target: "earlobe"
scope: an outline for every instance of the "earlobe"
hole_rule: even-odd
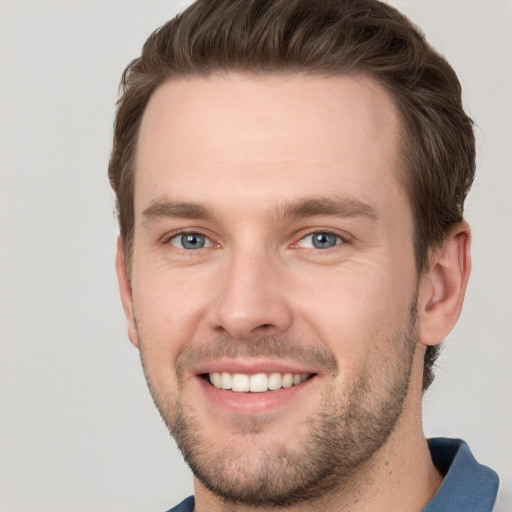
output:
[[[421,278],[419,301],[419,341],[426,346],[438,344],[447,336],[457,322],[462,306],[471,268],[470,249],[470,228],[464,220],[454,228],[440,247],[432,252],[428,271]]]
[[[129,339],[134,346],[138,347],[138,337],[135,323],[135,319],[133,305],[133,301],[131,284],[128,275],[124,254],[123,241],[121,237],[118,237],[117,243],[116,264],[116,269],[121,299],[127,322],[128,332]]]

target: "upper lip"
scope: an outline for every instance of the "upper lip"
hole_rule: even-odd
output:
[[[202,363],[190,369],[190,373],[197,375],[206,374],[216,372],[227,372],[232,374],[237,373],[251,375],[259,373],[290,373],[294,374],[311,373],[316,373],[314,368],[298,363],[277,360],[259,359],[248,359],[240,360],[232,359],[224,359]]]

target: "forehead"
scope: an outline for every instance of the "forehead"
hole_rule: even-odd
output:
[[[253,198],[271,204],[281,200],[295,200],[298,195],[319,195],[338,194],[355,196],[359,199],[379,203],[387,192],[392,195],[400,193],[397,177],[401,163],[397,153],[400,128],[398,112],[388,93],[371,79],[360,76],[309,76],[294,74],[270,75],[247,75],[234,73],[172,80],[157,89],[151,98],[144,114],[139,135],[136,166],[135,195],[136,214],[157,198],[167,195],[178,196],[178,200],[223,202],[227,197],[249,204]]]

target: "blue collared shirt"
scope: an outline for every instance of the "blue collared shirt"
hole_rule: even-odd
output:
[[[492,511],[496,498],[499,481],[497,474],[491,469],[477,462],[466,443],[459,439],[433,438],[428,441],[429,447],[434,464],[444,477],[442,485],[428,505],[424,508],[422,512],[488,512]]]
[[[434,438],[427,441],[428,443],[433,462],[444,478],[442,485],[434,497],[422,512],[491,512],[495,503],[499,482],[497,474],[491,469],[477,462],[466,443],[460,439]],[[194,512],[194,497],[191,496],[167,512]]]

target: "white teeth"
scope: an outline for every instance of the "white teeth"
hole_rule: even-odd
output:
[[[248,392],[249,390],[249,376],[244,374],[233,374],[232,379],[232,390],[236,392]]]
[[[227,372],[222,372],[221,377],[221,388],[227,390],[232,388],[232,379],[231,375]]]
[[[250,375],[238,373],[232,374],[225,372],[213,372],[208,374],[211,384],[215,387],[220,389],[231,390],[235,392],[265,392],[269,390],[277,390],[283,388],[287,388],[299,384],[311,376],[309,373],[296,374],[288,373],[283,374],[275,372],[270,374],[260,373]]]
[[[258,373],[260,374],[255,374],[250,377],[250,382],[249,387],[251,392],[264,392],[268,390],[268,379],[267,375],[263,373]]]
[[[282,378],[282,387],[287,388],[292,386],[293,384],[293,375],[290,373],[286,373]]]
[[[276,390],[281,388],[281,374],[277,373],[271,373],[268,379],[268,389],[271,390]]]
[[[213,385],[218,388],[222,388],[222,378],[219,372],[214,372],[210,374],[210,378]]]

